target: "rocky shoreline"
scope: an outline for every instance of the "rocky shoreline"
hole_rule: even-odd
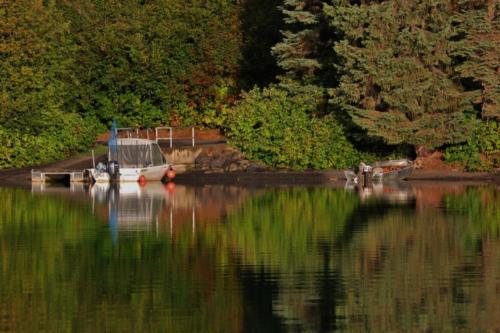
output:
[[[166,158],[174,158],[173,154],[181,155],[176,166],[178,174],[174,181],[179,184],[200,185],[210,184],[271,185],[318,185],[345,182],[343,170],[310,170],[304,171],[276,170],[268,168],[261,164],[248,160],[239,150],[225,144],[215,144],[190,149],[165,151]],[[0,170],[0,185],[25,185],[30,183],[31,170],[81,170],[92,167],[92,159],[89,155],[39,166],[15,169]],[[483,172],[466,172],[460,171],[415,169],[408,181],[453,181],[458,182],[477,181],[485,183],[500,184],[500,174]],[[105,155],[96,157],[98,161],[105,159]]]
[[[345,183],[343,171],[339,170],[305,171],[270,170],[254,171],[250,171],[223,171],[219,172],[198,170],[190,171],[179,174],[173,181],[178,184],[191,185],[212,185],[216,184],[250,186],[256,185],[261,186],[290,185],[327,185],[337,183]],[[478,182],[484,184],[491,184],[500,185],[500,175],[488,173],[448,172],[429,170],[415,170],[408,180],[410,182]],[[21,170],[6,170],[0,171],[0,186],[25,186],[30,183],[30,170],[23,169]]]

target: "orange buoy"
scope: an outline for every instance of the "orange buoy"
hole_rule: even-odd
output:
[[[174,168],[170,168],[166,173],[166,177],[170,180],[174,179],[176,175],[174,170],[172,169]]]
[[[146,183],[146,177],[143,175],[141,175],[138,180],[139,185],[144,186]]]

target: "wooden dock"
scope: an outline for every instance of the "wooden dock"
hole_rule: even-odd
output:
[[[50,181],[54,182],[67,180],[71,183],[81,183],[85,182],[84,171],[70,171],[64,170],[66,171],[54,170],[31,170],[31,177],[32,183],[45,183]]]

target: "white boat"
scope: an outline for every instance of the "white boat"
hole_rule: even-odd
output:
[[[165,177],[174,178],[166,176],[169,171],[171,174],[173,169],[171,164],[167,162],[157,142],[152,140],[135,138],[118,138],[114,137],[108,143],[108,162],[99,164],[93,168],[86,170],[87,175],[92,182],[100,183],[121,182],[137,182],[158,181]]]

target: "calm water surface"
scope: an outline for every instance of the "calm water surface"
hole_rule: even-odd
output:
[[[500,332],[500,191],[499,187],[452,184],[419,184],[395,185],[370,189],[314,187],[290,187],[255,189],[226,186],[194,187],[151,185],[141,188],[135,185],[118,188],[66,188],[36,187],[29,189],[0,188],[0,332],[66,331],[169,332],[454,332]]]

